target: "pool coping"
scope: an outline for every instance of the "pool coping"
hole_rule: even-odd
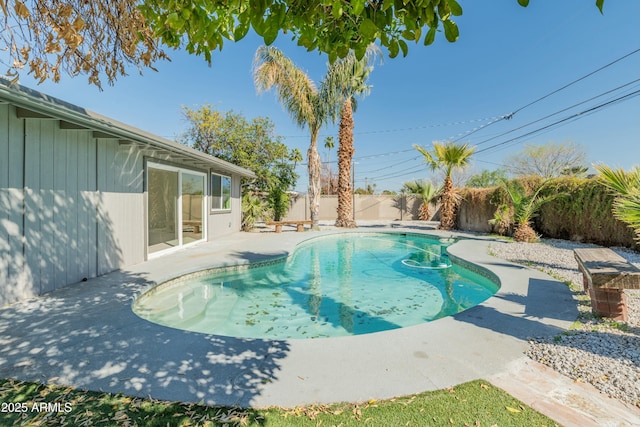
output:
[[[238,233],[210,243],[205,243],[33,299],[0,309],[0,376],[32,381],[51,382],[89,389],[188,402],[259,407],[275,405],[289,407],[305,404],[379,399],[444,388],[478,378],[490,378],[504,373],[528,360],[523,354],[529,337],[553,336],[569,328],[577,316],[576,306],[566,285],[540,272],[487,255],[487,246],[496,239],[462,233],[443,232],[410,223],[397,226],[370,227],[376,231],[396,231],[466,238],[449,247],[451,255],[489,269],[501,280],[501,287],[495,295],[477,306],[456,315],[420,325],[371,334],[336,338],[277,340],[241,339],[181,331],[157,325],[139,318],[131,310],[132,299],[157,283],[213,265],[222,267],[287,256],[299,242],[318,235],[360,231],[364,229],[295,233]]]

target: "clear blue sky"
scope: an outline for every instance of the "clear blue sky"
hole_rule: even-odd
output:
[[[606,0],[603,16],[595,6],[595,0],[547,1],[533,0],[528,8],[519,7],[516,0],[496,0],[491,2],[461,1],[465,14],[456,20],[460,28],[460,40],[449,44],[441,33],[433,46],[411,45],[407,58],[386,59],[372,73],[370,83],[373,87],[369,96],[361,101],[355,116],[356,187],[375,182],[377,189],[399,190],[405,181],[430,176],[421,157],[411,146],[415,143],[429,147],[434,140],[457,140],[478,146],[471,172],[502,167],[507,155],[520,151],[524,144],[573,141],[586,147],[589,163],[600,162],[627,169],[640,164],[640,95],[540,131],[544,127],[640,89],[640,81],[603,96],[597,96],[640,78],[640,51],[545,99],[528,106],[532,102],[640,48],[640,0]],[[256,95],[251,72],[253,56],[261,40],[250,35],[238,43],[227,42],[222,52],[215,52],[211,68],[201,58],[170,50],[171,63],[157,63],[158,73],[146,69],[141,77],[135,69],[102,92],[86,83],[85,77],[65,78],[58,84],[48,82],[38,86],[26,73],[20,78],[22,84],[164,137],[173,138],[185,130],[186,124],[181,114],[181,105],[195,108],[208,102],[221,111],[233,110],[249,117],[269,116],[287,145],[298,148],[306,154],[309,138],[305,130],[296,127],[271,93]],[[326,70],[326,57],[298,48],[287,35],[280,35],[275,44],[319,82]],[[337,134],[337,126],[322,130],[319,142],[321,155],[325,160],[324,137]],[[597,98],[529,126],[525,125],[594,97]],[[297,189],[306,191],[307,179],[303,165]],[[510,120],[495,120],[517,110]],[[330,157],[336,159],[335,148]]]

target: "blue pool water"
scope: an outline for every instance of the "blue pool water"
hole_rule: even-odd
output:
[[[192,331],[236,337],[282,339],[331,337],[371,333],[419,324],[457,313],[480,303],[495,293],[499,286],[486,278],[450,262],[446,252],[447,243],[426,236],[385,233],[347,233],[311,239],[300,245],[286,261],[252,268],[240,272],[214,273],[204,276],[182,279],[156,287],[135,301],[134,310],[140,317],[162,325]]]

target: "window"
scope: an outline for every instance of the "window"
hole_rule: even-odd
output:
[[[211,210],[231,210],[231,178],[227,176],[215,174],[211,174],[212,203]]]

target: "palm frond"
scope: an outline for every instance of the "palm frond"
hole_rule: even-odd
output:
[[[640,168],[636,167],[629,172],[619,169],[611,169],[610,167],[602,165],[598,165],[594,167],[600,172],[599,179],[602,184],[612,191],[615,197],[614,199],[612,212],[617,219],[626,223],[633,230],[636,235],[636,240],[640,241]]]
[[[435,141],[433,144],[433,151],[431,152],[416,144],[412,146],[424,156],[427,163],[432,171],[443,168],[447,177],[451,176],[453,169],[463,169],[469,164],[471,156],[475,151],[475,147],[471,147],[467,144],[457,144],[449,142],[445,143]]]
[[[429,181],[423,179],[419,179],[414,181],[410,181],[403,184],[404,189],[410,194],[414,195],[420,198],[423,203],[432,203],[439,196],[442,189],[441,187],[437,187]]]
[[[358,59],[353,52],[329,65],[327,74],[321,83],[319,92],[322,103],[327,109],[327,115],[335,121],[339,117],[342,108],[347,99],[351,99],[353,112],[357,110],[357,96],[363,97],[369,94],[371,87],[366,83],[369,76],[372,71],[376,56],[376,49],[370,48],[362,59]]]
[[[437,158],[433,156],[430,152],[421,146],[417,144],[413,144],[413,148],[417,150],[419,152],[424,156],[425,161],[431,170],[434,171],[440,168],[441,164]]]
[[[253,72],[255,85],[258,93],[268,91],[275,87],[278,98],[283,107],[300,127],[320,128],[324,122],[319,106],[319,92],[317,87],[307,74],[300,69],[278,49],[272,46],[262,46],[257,50],[254,60]]]
[[[640,168],[634,168],[631,172],[627,172],[622,169],[613,169],[604,165],[594,165],[595,169],[599,172],[599,180],[604,186],[621,195],[625,195],[631,192],[635,188],[640,188]]]

